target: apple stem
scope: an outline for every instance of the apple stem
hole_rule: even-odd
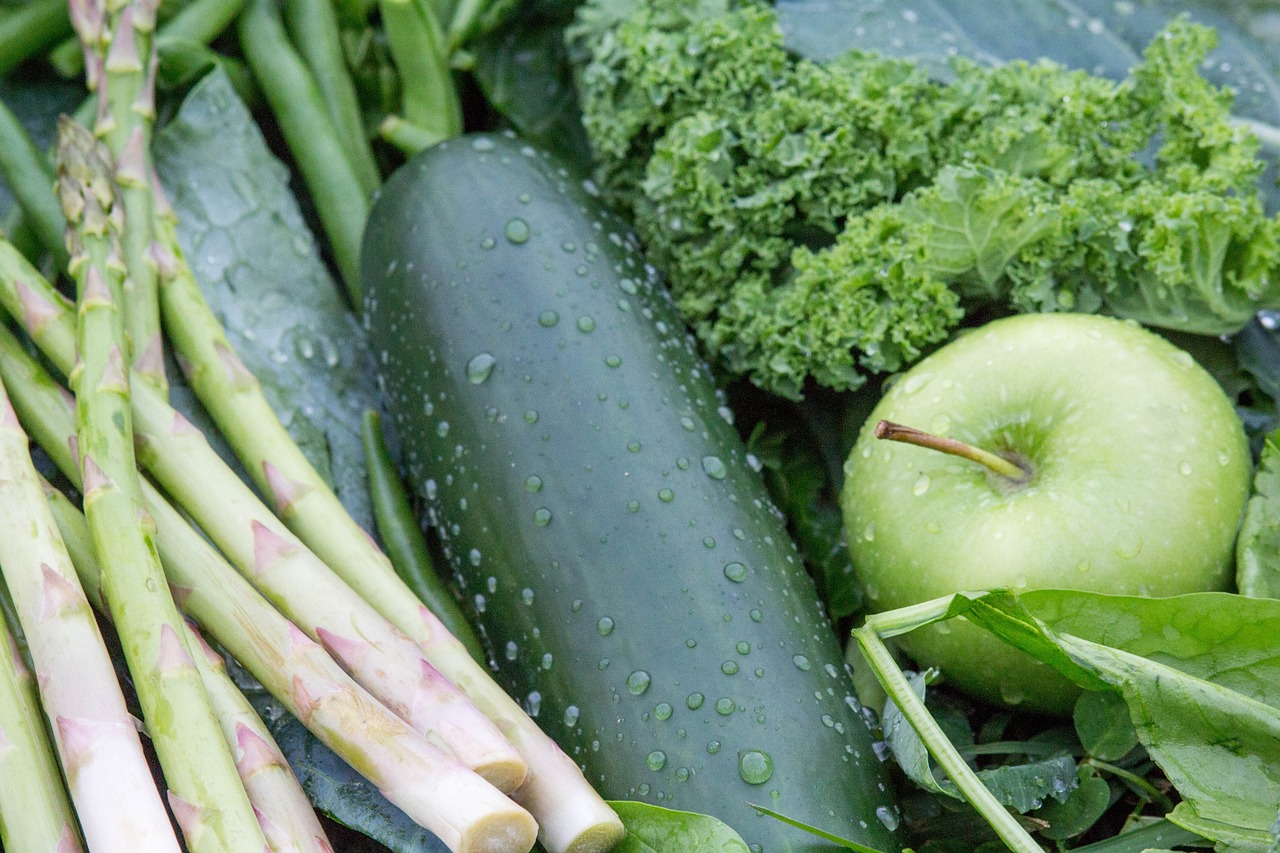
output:
[[[1016,483],[1023,483],[1030,477],[1030,471],[1007,458],[955,439],[936,435],[908,426],[885,420],[877,422],[873,433],[876,438],[897,441],[939,451],[970,460],[986,466],[991,471]]]

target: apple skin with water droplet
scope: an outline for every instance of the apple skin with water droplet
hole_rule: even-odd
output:
[[[870,608],[881,612],[961,591],[1001,587],[1015,590],[1066,588],[1127,595],[1163,596],[1229,587],[1235,538],[1249,488],[1253,465],[1242,426],[1221,387],[1188,354],[1134,323],[1093,315],[1037,313],[996,320],[955,339],[897,378],[869,417],[846,463],[842,507],[852,556]],[[987,700],[1054,713],[1068,712],[1078,691],[1064,677],[978,628],[955,618],[900,637],[901,645],[921,667],[935,666],[957,687]],[[873,429],[882,418],[954,439],[1012,459],[1031,473],[1019,484],[965,458],[873,436]]]

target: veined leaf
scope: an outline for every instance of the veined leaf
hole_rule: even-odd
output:
[[[609,803],[622,819],[626,829],[626,835],[612,853],[666,853],[670,851],[698,851],[702,853],[749,853],[747,845],[736,832],[718,819],[704,815],[668,809],[641,802],[627,801],[616,801]]]

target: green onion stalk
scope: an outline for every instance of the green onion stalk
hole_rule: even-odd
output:
[[[366,688],[419,730],[446,744],[462,761],[504,791],[518,786],[527,774],[525,762],[494,723],[437,671],[424,651],[376,611],[301,543],[210,446],[206,438],[173,408],[155,388],[136,382],[131,400],[137,426],[138,458],[235,564],[286,615],[327,647]],[[53,363],[65,373],[73,369],[75,349],[67,302],[16,251],[0,242],[0,304],[19,321]]]
[[[200,652],[193,656],[221,725],[224,737],[237,757],[235,764],[272,853],[334,853],[315,811],[267,727],[229,675],[223,658],[215,652],[193,626],[186,626],[190,646]],[[41,498],[60,531],[72,564],[91,600],[101,602],[101,574],[94,557],[87,522],[68,498],[43,480]],[[70,410],[51,401],[44,404],[47,411],[60,413],[63,432],[72,424]],[[47,376],[46,393],[58,392]],[[29,382],[37,378],[26,371],[18,371]],[[61,461],[75,470],[69,455]],[[46,418],[51,425],[58,418]]]
[[[6,620],[0,614],[0,847],[12,850],[54,850],[77,853],[83,849],[66,789],[63,784],[60,768],[45,729],[33,676],[25,664]]]
[[[144,496],[157,524],[159,548],[174,595],[187,613],[243,666],[321,741],[379,788],[392,803],[459,853],[482,853],[529,850],[537,827],[528,813],[400,718],[351,678],[320,644],[312,640],[252,587],[159,491],[143,480]],[[73,408],[66,394],[9,330],[0,325],[0,373],[13,391],[13,405],[30,433],[74,484],[80,474],[71,449],[74,432]],[[67,543],[82,556],[91,549],[75,545],[87,539],[86,521],[65,498],[52,493],[50,500]],[[95,561],[81,558],[76,566],[86,587],[94,588]]]
[[[187,644],[182,620],[169,593],[156,549],[153,520],[144,509],[133,444],[131,377],[124,355],[128,350],[121,314],[125,277],[118,236],[120,212],[115,203],[108,152],[85,128],[66,118],[59,125],[57,192],[69,225],[70,273],[76,285],[77,303],[71,383],[77,395],[75,436],[86,511],[95,553],[103,571],[103,589],[169,789],[168,800],[192,851],[262,851],[265,843]]]
[[[156,65],[153,42],[158,0],[137,0],[101,4],[96,0],[70,0],[70,18],[85,55],[87,87],[97,95],[98,110],[93,132],[105,142],[113,165],[111,172],[124,222],[120,235],[127,298],[120,306],[127,345],[122,350],[126,363],[135,368],[141,377],[161,388],[166,387],[155,269],[151,256],[152,230],[152,205],[150,155],[151,128],[155,118],[154,96]]]
[[[179,850],[178,845],[98,626],[44,496],[29,450],[28,440],[0,383],[0,506],[0,562],[36,671],[40,697],[87,841],[94,850]],[[40,849],[24,846],[13,849]]]

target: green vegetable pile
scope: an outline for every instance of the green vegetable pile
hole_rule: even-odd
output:
[[[1230,118],[1231,94],[1208,83],[1197,71],[1216,42],[1213,32],[1179,18],[1155,37],[1125,79],[1117,82],[1052,63],[1016,61],[994,67],[956,58],[941,84],[918,64],[855,50],[822,64],[789,55],[773,8],[759,3],[591,0],[569,32],[587,131],[604,195],[629,213],[656,263],[666,271],[677,303],[703,343],[727,370],[775,393],[797,398],[808,380],[839,391],[858,388],[870,374],[898,371],[949,335],[967,316],[1015,311],[1105,311],[1155,326],[1212,335],[1236,333],[1261,308],[1280,306],[1280,220],[1263,215],[1256,137]]]
[[[0,0],[0,851],[352,851],[356,853],[907,853],[1280,852],[1280,14],[1270,2],[1003,0]],[[954,382],[931,356],[1049,312],[1122,327],[1214,405],[1137,400],[1160,383],[1130,377],[1109,392],[1119,434],[1094,431],[1109,470],[1075,469],[1069,445],[1041,482],[1031,446],[1071,419],[1076,390],[1121,368],[1097,352],[990,362]],[[910,397],[938,443],[973,441],[966,459],[880,453],[870,412]],[[1217,432],[1168,436],[1157,496],[1115,479],[1148,457],[1125,443],[1210,412]],[[985,689],[909,655],[947,637],[980,637]],[[1185,558],[1114,582],[1101,567],[1137,559],[1145,536]],[[948,583],[939,562],[981,571],[1014,554],[1007,585]],[[1151,506],[1175,506],[1189,477],[1203,495],[1165,542]],[[1011,390],[1065,368],[1088,373],[1004,410]],[[1042,705],[997,676],[1015,659],[1053,695]],[[1024,487],[1043,501],[1055,545],[1036,548]],[[928,593],[876,613],[890,583],[910,573]],[[1183,563],[1213,572],[1165,595],[1158,586]],[[928,550],[942,518],[962,537]],[[1098,546],[1093,564],[1071,549],[1073,536]],[[919,526],[890,535],[899,510]]]

